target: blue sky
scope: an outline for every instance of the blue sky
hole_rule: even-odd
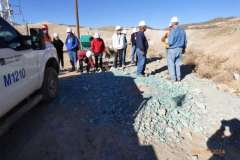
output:
[[[149,26],[160,28],[167,26],[171,17],[177,15],[182,23],[200,22],[208,20],[217,17],[240,16],[240,0],[79,0],[79,6],[80,24],[84,26],[96,27],[117,25],[128,26],[136,26],[140,20],[145,20]],[[58,23],[71,24],[75,24],[74,9],[74,0],[21,0],[24,16],[27,21],[32,23],[46,21]],[[17,20],[21,22],[18,16]],[[11,0],[14,2],[18,0]]]

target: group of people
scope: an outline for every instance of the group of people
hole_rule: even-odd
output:
[[[131,51],[131,64],[135,64],[135,60],[136,61],[137,67],[137,75],[141,76],[145,76],[146,59],[147,52],[149,45],[144,33],[146,31],[147,27],[145,21],[141,21],[139,24],[138,28],[134,28],[131,37],[132,50]],[[126,30],[125,30],[120,26],[116,26],[114,36],[113,34],[112,41],[112,46],[114,50],[115,54],[114,55],[114,68],[120,67],[121,68],[126,66],[126,54],[127,48],[128,42],[127,44]],[[135,59],[135,55],[137,55],[136,60]]]
[[[75,35],[71,28],[67,28],[67,36],[65,44],[69,57],[72,68],[71,71],[75,71],[77,62],[79,62],[79,71],[83,73],[83,62],[87,63],[87,70],[89,73],[90,67],[95,68],[96,71],[103,69],[103,54],[105,51],[106,47],[103,39],[101,38],[99,33],[95,33],[91,40],[91,46],[88,51],[80,50],[80,44],[79,40]],[[167,52],[167,58],[168,68],[171,80],[176,81],[181,81],[181,58],[185,51],[187,44],[187,39],[186,32],[179,25],[179,21],[177,17],[172,17],[167,32],[165,32],[161,40],[162,41]],[[145,35],[147,28],[145,21],[140,21],[138,27],[133,29],[130,40],[132,45],[131,52],[131,63],[132,65],[136,64],[137,68],[137,76],[144,76],[147,60],[147,54],[149,46],[148,41]],[[126,67],[126,56],[128,43],[127,38],[127,31],[120,26],[116,26],[115,31],[112,37],[112,47],[114,54],[113,67],[116,68],[120,67],[121,68]],[[53,38],[53,42],[48,34],[48,29],[47,25],[43,25],[44,40],[53,44],[56,48],[58,55],[59,61],[63,69],[64,66],[63,49],[64,43],[60,39],[57,33],[54,33]]]
[[[163,43],[167,53],[167,60],[170,77],[172,81],[181,81],[182,76],[181,73],[181,67],[182,61],[181,63],[182,54],[184,54],[187,46],[187,38],[186,33],[183,28],[180,27],[178,17],[172,17],[169,26],[167,30],[164,34],[161,40]],[[144,33],[147,29],[147,25],[146,25],[145,21],[141,21],[138,26],[138,28],[134,28],[131,37],[131,42],[132,46],[131,53],[131,64],[135,64],[135,56],[136,54],[137,76],[145,76],[145,71],[147,60],[146,56],[149,48],[148,41]],[[124,63],[123,57],[125,56],[124,49],[124,35],[120,26],[116,26],[116,32],[113,36],[112,41],[115,52],[117,53],[115,57],[114,63],[114,67],[117,67],[117,61],[119,61],[119,65],[121,68]]]
[[[96,69],[96,70],[104,68],[103,67],[103,62],[102,57],[103,59],[103,53],[105,50],[105,44],[99,33],[95,33],[95,35],[90,39],[91,47],[87,50],[80,50],[80,44],[79,40],[71,28],[67,28],[66,34],[67,33],[65,44],[68,54],[71,66],[72,66],[71,71],[75,71],[76,69],[77,63],[79,67],[77,71],[83,72],[83,63],[84,61],[87,65],[87,71],[89,72],[91,67]],[[42,27],[43,33],[43,37],[45,44],[45,45],[52,44],[53,44],[56,49],[59,61],[60,64],[62,69],[64,68],[64,61],[63,52],[64,44],[62,40],[60,39],[58,34],[56,33],[53,34],[53,41],[51,38],[48,32],[48,27],[45,23]]]
[[[46,47],[50,45],[54,45],[55,49],[56,47],[57,54],[59,61],[60,64],[63,69],[64,67],[64,62],[63,51],[64,43],[60,39],[57,33],[54,33],[53,36],[54,37],[53,40],[49,34],[49,29],[47,24],[43,24],[41,30],[42,28],[43,36],[43,42],[45,43]]]

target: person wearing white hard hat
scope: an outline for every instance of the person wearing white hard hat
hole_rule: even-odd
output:
[[[72,33],[72,29],[71,28],[67,28],[66,32],[68,33]]]
[[[132,47],[131,50],[131,64],[133,65],[135,61],[136,49],[136,34],[138,31],[138,29],[137,28],[133,28],[133,31],[131,35],[131,43]],[[137,63],[137,60],[136,61]]]
[[[59,37],[58,33],[54,33],[53,36],[55,39],[59,38]]]
[[[115,29],[115,31],[122,31],[122,27],[120,26],[116,26]]]
[[[95,39],[100,38],[100,34],[99,33],[95,33],[94,36],[94,38],[97,38]]]
[[[128,44],[127,37],[127,31],[125,28],[122,32],[122,33],[124,36],[124,50],[122,60],[122,64],[124,68],[126,65],[126,57]]]
[[[136,52],[138,60],[137,65],[137,75],[139,76],[143,76],[145,75],[145,71],[147,58],[146,59],[147,52],[149,47],[147,39],[144,33],[146,31],[147,27],[146,23],[144,22],[146,21],[140,21],[139,26],[139,32],[137,32],[136,37]]]
[[[174,25],[174,23],[179,23],[179,21],[178,17],[174,16],[176,17],[172,17],[171,20],[171,24]]]
[[[147,27],[146,22],[142,20],[142,21],[139,22],[139,27]]]
[[[170,34],[169,32],[168,43],[169,46],[168,51],[168,57],[167,55],[168,63],[168,68],[170,76],[172,81],[181,81],[181,66],[182,62],[181,61],[182,53],[183,55],[187,46],[187,38],[186,33],[179,25],[179,21],[178,17],[172,17],[170,23],[171,21],[172,28]]]
[[[71,65],[72,65],[72,67],[71,71],[75,71],[76,69],[77,56],[77,52],[79,48],[79,42],[78,38],[74,35],[71,28],[68,28],[67,31],[67,37],[65,43],[68,53]]]
[[[61,64],[62,71],[64,68],[64,63],[63,50],[64,44],[62,40],[60,39],[58,34],[56,33],[54,33],[53,35],[54,39],[53,37],[53,42],[52,42],[54,46],[56,49],[58,57],[59,63],[60,64]]]
[[[122,67],[123,63],[123,58],[125,43],[125,39],[123,34],[122,33],[122,27],[120,26],[116,26],[115,31],[116,31],[112,37],[112,45],[114,49],[115,53],[114,54],[114,68],[117,68],[119,63],[119,67]]]
[[[97,72],[99,68],[99,66],[102,71],[103,69],[103,53],[105,50],[105,44],[102,38],[101,38],[99,33],[95,33],[94,35],[94,39],[91,42],[91,49],[94,54],[95,60],[95,68]]]
[[[79,51],[78,52],[79,68],[79,70],[82,74],[83,70],[83,63],[84,61],[87,65],[86,67],[87,73],[89,72],[91,68],[94,68],[95,64],[94,66],[93,57],[94,55],[92,51],[88,50],[89,51],[81,50]]]

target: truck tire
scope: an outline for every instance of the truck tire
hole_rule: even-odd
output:
[[[56,70],[52,67],[48,67],[47,69],[46,67],[44,78],[43,84],[41,89],[41,93],[43,96],[43,101],[48,102],[52,100],[57,97],[58,91],[58,87],[59,83],[58,78],[58,74]]]

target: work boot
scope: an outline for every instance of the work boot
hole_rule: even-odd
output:
[[[73,61],[70,61],[70,62],[72,66],[72,68],[70,72],[72,72],[76,70],[75,65]]]

